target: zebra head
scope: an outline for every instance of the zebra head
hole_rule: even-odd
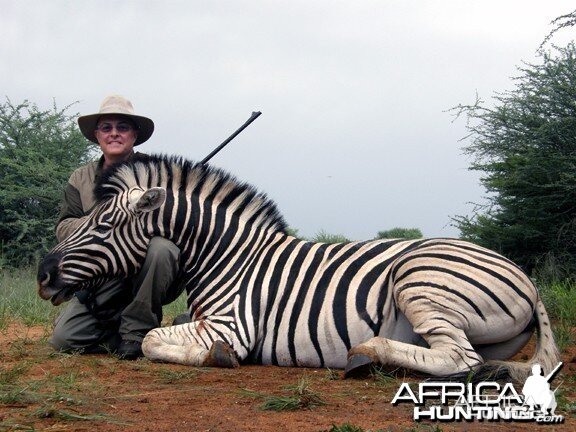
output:
[[[158,186],[145,190],[140,187],[135,187],[119,192],[108,199],[99,203],[76,231],[48,253],[40,263],[37,278],[40,297],[57,305],[68,300],[80,289],[90,289],[108,280],[118,277],[125,277],[137,273],[143,263],[151,236],[146,229],[146,221],[149,215],[163,204],[166,198],[166,190]]]

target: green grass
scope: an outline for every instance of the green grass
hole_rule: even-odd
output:
[[[378,366],[373,366],[371,369],[371,375],[377,384],[384,386],[396,386],[398,381],[395,375],[391,372],[385,370]]]
[[[310,409],[319,406],[326,405],[326,402],[315,392],[311,388],[308,380],[303,376],[295,386],[286,387],[285,390],[288,394],[284,396],[270,395],[246,389],[241,390],[243,395],[257,399],[262,399],[263,401],[259,408],[262,410],[279,411],[292,411],[306,409]]]
[[[177,316],[183,313],[187,312],[187,301],[186,292],[183,292],[175,301],[163,307],[163,325],[167,325],[171,324],[173,319]]]
[[[553,330],[558,348],[562,351],[576,343],[576,336],[573,331],[576,326],[576,284],[567,282],[555,282],[540,285],[540,293],[547,310],[549,317],[554,321]]]
[[[80,367],[83,359],[78,355],[66,355],[55,353],[44,344],[37,341],[33,344],[27,343],[26,355],[20,358],[20,347],[14,348],[14,342],[5,351],[8,361],[4,363],[0,361],[0,411],[4,411],[0,418],[0,430],[35,430],[35,424],[41,419],[49,419],[65,422],[92,421],[119,424],[127,423],[97,411],[108,408],[100,401],[106,392],[106,387],[96,380],[88,378],[96,370],[102,368],[97,364],[93,364],[92,371],[82,372]]]
[[[329,380],[333,381],[334,380],[339,380],[342,378],[341,375],[341,371],[328,368],[327,367],[326,374],[326,379]]]
[[[329,429],[321,432],[372,432],[371,430],[366,430],[358,426],[353,425],[349,423],[344,423],[340,425],[334,425]],[[419,424],[414,427],[408,428],[403,429],[404,432],[442,432],[441,428],[435,425]],[[395,430],[400,430],[389,427],[385,430],[379,429],[373,432],[389,432]]]
[[[30,362],[20,362],[13,366],[0,366],[0,404],[25,406],[37,402],[40,398],[37,392],[39,386],[35,383],[29,383],[23,384],[21,382],[26,375],[32,365]]]
[[[193,369],[177,370],[165,369],[161,369],[158,373],[158,377],[156,380],[162,383],[167,384],[182,384],[185,380],[189,380],[193,379],[197,376],[199,371],[195,368]]]
[[[60,308],[55,308],[48,302],[43,300],[38,296],[35,279],[35,269],[29,268],[15,270],[2,270],[0,274],[0,330],[6,327],[10,321],[18,321],[23,323],[28,326],[52,323],[51,322],[57,315]]]
[[[353,425],[349,423],[344,423],[340,425],[332,425],[332,427],[328,430],[322,432],[366,432],[363,428]]]

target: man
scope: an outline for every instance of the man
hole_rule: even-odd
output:
[[[130,280],[113,280],[96,289],[93,296],[83,298],[81,294],[74,298],[58,318],[50,342],[57,350],[89,353],[113,351],[122,359],[130,360],[142,357],[141,342],[146,333],[153,328],[161,326],[162,306],[176,299],[184,289],[177,283],[180,251],[173,243],[163,238],[155,237],[150,242],[145,262],[139,274]],[[59,242],[68,237],[85,219],[95,205],[93,190],[94,184],[104,169],[115,163],[128,160],[134,156],[133,148],[149,139],[154,131],[154,124],[151,119],[135,114],[131,102],[120,96],[109,96],[103,102],[98,113],[78,117],[78,123],[81,131],[86,138],[98,144],[102,152],[100,159],[74,171],[64,192],[64,203],[56,229],[56,236]]]

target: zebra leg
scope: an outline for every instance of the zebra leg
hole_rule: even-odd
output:
[[[194,333],[201,325],[197,325],[197,321],[189,324],[153,329],[145,336],[142,345],[142,349],[145,356],[152,361],[157,361],[175,363],[192,366],[200,366],[234,368],[239,366],[238,360],[236,354],[229,344],[221,340],[215,340],[209,348],[195,340]]]
[[[349,352],[345,376],[350,376],[360,369],[372,363],[379,363],[386,366],[397,367],[402,367],[437,376],[445,376],[469,370],[483,363],[483,359],[474,349],[467,338],[464,331],[445,318],[441,318],[436,311],[436,315],[414,327],[414,331],[425,339],[431,348],[422,347],[381,337],[375,337],[352,348]]]

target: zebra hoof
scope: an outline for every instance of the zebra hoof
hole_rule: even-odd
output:
[[[207,358],[203,366],[213,367],[230,368],[234,368],[239,367],[239,363],[237,359],[236,355],[233,349],[226,343],[222,341],[215,341],[210,350]]]
[[[347,364],[345,369],[344,378],[349,378],[363,376],[369,375],[373,361],[368,355],[362,354],[354,354],[349,356]]]

